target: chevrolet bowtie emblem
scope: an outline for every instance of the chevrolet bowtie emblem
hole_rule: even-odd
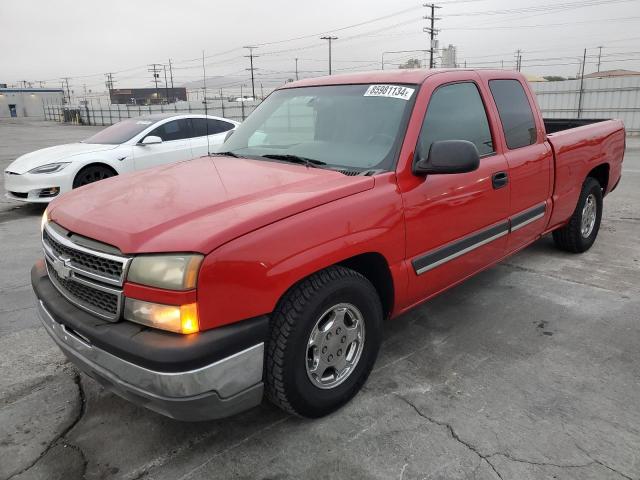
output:
[[[53,267],[57,274],[61,279],[68,279],[72,276],[71,269],[68,265],[70,261],[70,257],[65,256],[61,256],[56,258],[53,263]]]

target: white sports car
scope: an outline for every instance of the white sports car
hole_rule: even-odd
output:
[[[5,184],[6,196],[11,199],[37,203],[47,203],[59,195],[77,187],[119,174],[178,161],[193,159],[215,151],[223,142],[229,131],[235,129],[240,123],[223,118],[201,115],[152,114],[121,121],[99,132],[82,142],[51,147],[39,150],[20,156],[5,169]]]

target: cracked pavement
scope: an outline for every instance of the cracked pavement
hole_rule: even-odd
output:
[[[137,407],[104,390],[92,380],[76,372],[45,333],[37,318],[29,282],[29,267],[40,254],[38,227],[43,207],[18,205],[0,200],[0,479],[252,479],[535,479],[640,479],[640,211],[640,138],[629,138],[622,183],[606,201],[601,231],[595,246],[584,255],[571,255],[554,250],[551,239],[546,237],[512,258],[480,274],[413,311],[385,325],[384,342],[376,366],[362,392],[346,408],[314,422],[288,416],[267,403],[227,420],[199,423],[180,423]],[[18,120],[0,122],[0,166],[4,168],[15,156],[30,150],[87,137],[94,128]]]

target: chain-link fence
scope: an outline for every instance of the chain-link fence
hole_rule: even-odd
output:
[[[59,105],[43,105],[45,119],[59,122],[74,123],[88,125],[108,126],[128,118],[132,118],[155,113],[166,113],[185,114],[190,113],[205,114],[205,106],[200,102],[179,102],[174,104],[160,105],[114,105],[102,106],[89,105],[74,107]],[[210,115],[217,116],[237,121],[242,121],[259,105],[260,101],[246,101],[242,102],[223,100],[209,100],[207,104],[206,113]]]

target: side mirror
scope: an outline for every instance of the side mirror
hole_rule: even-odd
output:
[[[413,173],[417,175],[436,174],[450,174],[471,172],[479,168],[480,155],[475,145],[471,142],[463,140],[444,140],[435,142],[431,146],[428,156],[424,157],[421,152],[415,152],[418,158],[413,167]]]
[[[233,129],[227,132],[224,138],[223,143],[230,138],[233,134],[235,130]]]
[[[158,144],[163,142],[162,138],[157,136],[147,136],[139,143],[142,145],[147,145]]]

